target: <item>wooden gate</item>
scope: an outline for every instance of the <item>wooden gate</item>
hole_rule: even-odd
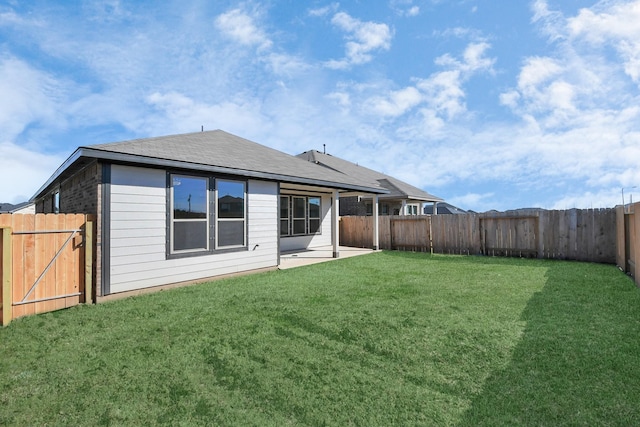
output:
[[[22,316],[57,310],[73,306],[83,302],[92,302],[94,227],[94,217],[82,214],[37,214],[33,215],[3,214],[0,218],[1,252],[0,273],[1,281],[2,324],[7,325],[11,320]]]

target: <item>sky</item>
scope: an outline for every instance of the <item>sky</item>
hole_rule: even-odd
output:
[[[604,208],[640,198],[640,0],[549,0],[519,1],[508,0],[244,1],[35,0],[29,1],[0,0],[0,202],[15,203],[28,200],[78,146],[157,136],[220,129],[293,155],[314,148],[401,179],[464,209],[478,211],[539,207],[547,209]]]

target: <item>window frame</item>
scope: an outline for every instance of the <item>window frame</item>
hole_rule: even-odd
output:
[[[280,203],[279,222],[280,232],[279,236],[282,238],[322,235],[322,207],[323,203],[321,195],[314,195],[310,194],[306,195],[294,194],[280,194]],[[304,199],[304,218],[300,216],[296,216],[294,199]],[[318,199],[318,217],[311,216],[310,199]],[[295,221],[304,221],[304,233],[295,233]],[[316,232],[311,232],[311,220],[318,220],[318,228]],[[288,219],[282,216],[283,210],[283,203],[286,198]],[[287,231],[283,230],[282,222],[287,220]]]
[[[177,170],[166,171],[167,180],[166,187],[166,238],[165,259],[172,259],[210,255],[220,253],[244,251],[248,250],[249,235],[248,231],[249,219],[249,184],[248,180],[233,176],[201,174]],[[192,178],[205,180],[207,184],[206,197],[207,210],[205,219],[207,232],[207,248],[200,248],[180,250],[175,250],[175,236],[174,188],[173,181],[174,177]],[[236,182],[243,184],[243,216],[239,218],[227,218],[222,221],[242,221],[242,244],[218,246],[218,222],[222,218],[218,218],[219,203],[218,198],[218,181]],[[183,220],[177,222],[189,222]]]
[[[168,254],[176,256],[210,253],[212,248],[211,241],[211,232],[210,221],[212,209],[210,191],[211,193],[211,178],[206,176],[181,173],[168,173],[168,192],[169,196],[167,201],[168,207],[168,219],[169,223],[168,238]],[[195,219],[175,218],[176,205],[175,202],[175,178],[181,178],[203,180],[206,184],[205,195],[206,199],[205,204],[206,206],[205,219]],[[207,235],[205,240],[206,244],[206,248],[175,249],[175,223],[199,223],[204,222],[206,225]]]
[[[308,218],[307,213],[308,209],[307,202],[307,196],[301,196],[295,195],[291,197],[291,220],[292,224],[291,229],[291,236],[302,236],[308,234],[307,219]],[[302,206],[304,210],[302,217],[296,215],[296,200],[302,200]],[[301,220],[305,226],[303,232],[296,232],[296,223],[300,224]]]
[[[290,213],[291,209],[290,202],[290,196],[286,195],[279,195],[279,237],[288,237],[291,233],[291,226]],[[286,218],[282,218],[283,210],[286,210]],[[283,221],[286,221],[286,225],[287,226],[283,227]],[[282,205],[284,201],[284,206]],[[283,230],[285,231],[283,234]]]
[[[247,186],[247,182],[242,180],[222,178],[215,178],[215,219],[214,217],[215,228],[214,235],[215,233],[215,250],[225,249],[223,250],[232,249],[243,248],[247,247]],[[243,187],[242,192],[243,203],[242,216],[241,218],[234,217],[228,218],[223,218],[220,214],[220,198],[219,189],[222,182],[242,184]],[[220,231],[220,223],[230,223],[232,222],[242,222],[243,235],[241,244],[221,245],[219,241],[221,235]]]
[[[318,196],[307,196],[307,235],[315,235],[320,234],[321,230],[322,222],[321,217],[322,219],[322,198]],[[312,215],[312,210],[311,208],[312,204],[311,199],[317,199],[318,203],[317,205],[318,213],[317,217]],[[311,226],[311,220],[318,220],[317,231],[311,231],[312,227]]]

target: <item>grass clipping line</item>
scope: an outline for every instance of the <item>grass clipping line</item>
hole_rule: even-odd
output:
[[[637,362],[640,351],[640,294],[631,281],[613,266],[570,262],[433,255],[402,252],[382,252],[327,263],[224,280],[92,306],[80,306],[62,311],[19,319],[0,332],[0,424],[5,425],[273,425],[625,425],[640,424],[640,366]]]

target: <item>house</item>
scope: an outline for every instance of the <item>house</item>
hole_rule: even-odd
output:
[[[0,213],[23,214],[31,214],[35,213],[35,204],[32,202],[23,202],[16,204],[4,203],[0,203]]]
[[[322,166],[327,170],[338,171],[348,176],[387,189],[388,193],[379,197],[379,215],[417,215],[422,213],[424,203],[435,204],[444,200],[407,183],[390,176],[328,154],[314,150],[308,150],[296,156]],[[373,203],[371,198],[353,196],[340,199],[340,216],[354,215],[361,216],[373,214]]]
[[[467,213],[466,211],[450,204],[445,202],[441,202],[436,204],[436,214],[440,215],[441,214],[463,214]],[[434,211],[434,205],[425,205],[423,212],[426,215],[432,215]]]
[[[379,185],[348,176],[220,130],[79,147],[34,195],[37,212],[84,213],[96,215],[97,226],[96,267],[96,292],[98,298],[117,293],[183,282],[201,281],[215,276],[278,267],[281,252],[332,245],[334,257],[338,257],[338,202],[342,195],[364,195],[373,199],[388,191]]]

